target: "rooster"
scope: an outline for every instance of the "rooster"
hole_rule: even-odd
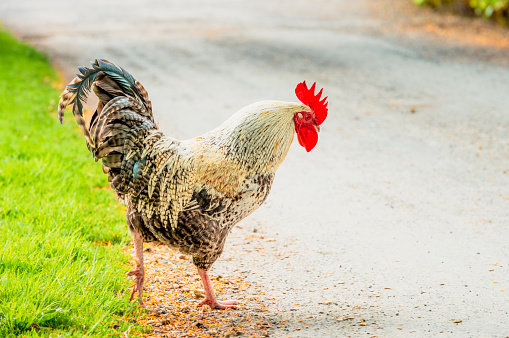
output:
[[[66,87],[60,98],[58,109],[59,120],[62,124],[65,107],[73,104],[73,114],[96,161],[102,159],[103,171],[108,174],[108,181],[120,201],[126,205],[127,224],[133,239],[135,254],[135,268],[127,274],[135,278],[130,301],[136,296],[143,307],[142,294],[144,279],[143,254],[143,242],[161,242],[192,257],[204,287],[205,297],[197,306],[208,305],[213,309],[237,308],[237,300],[218,301],[216,297],[207,272],[222,253],[227,236],[234,225],[258,208],[268,196],[275,173],[287,154],[295,133],[301,146],[309,152],[317,145],[319,128],[327,116],[327,97],[321,99],[322,90],[315,95],[315,83],[309,89],[305,82],[299,83],[294,91],[301,103],[273,101],[257,102],[242,108],[217,128],[199,137],[182,141],[164,135],[156,126],[147,92],[128,72],[108,61],[97,59],[92,64],[92,68],[79,67],[80,74]],[[88,124],[83,116],[83,104],[92,88],[100,101]]]

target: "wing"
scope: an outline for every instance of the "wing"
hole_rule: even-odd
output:
[[[192,197],[187,205],[181,210],[186,212],[189,211],[197,212],[208,217],[218,223],[220,227],[231,227],[257,209],[265,200],[269,194],[274,175],[265,175],[252,178],[246,178],[240,185],[239,191],[232,197],[219,192],[213,186],[202,185],[193,191]]]
[[[137,196],[131,196],[131,201],[135,205],[137,210],[145,215],[149,218],[153,217],[159,217],[164,228],[170,226],[173,230],[177,227],[179,214],[185,205],[189,204],[192,197],[195,184],[194,158],[192,152],[180,141],[167,137],[163,137],[151,140],[147,138],[144,152],[140,157],[146,159],[141,165],[133,169],[134,173],[133,176],[138,176],[145,177],[146,184],[146,188],[142,188],[141,193]]]

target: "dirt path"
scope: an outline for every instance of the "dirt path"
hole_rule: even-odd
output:
[[[310,337],[315,336],[446,337],[509,336],[509,243],[509,113],[509,75],[506,32],[487,23],[466,24],[463,18],[439,17],[429,11],[419,12],[402,0],[397,7],[406,13],[405,20],[387,10],[384,1],[293,1],[240,3],[231,1],[151,1],[130,5],[122,1],[75,3],[56,1],[3,0],[0,4],[0,20],[19,35],[48,52],[69,77],[77,66],[99,57],[110,59],[128,69],[148,90],[163,130],[178,138],[190,138],[213,128],[242,106],[261,99],[295,100],[292,88],[301,80],[318,81],[330,99],[330,113],[316,149],[308,154],[295,144],[279,172],[267,203],[233,231],[224,256],[214,265],[212,274],[241,277],[250,284],[258,283],[264,288],[246,290],[248,297],[261,296],[268,311],[262,315],[270,322],[279,322],[273,336]]]

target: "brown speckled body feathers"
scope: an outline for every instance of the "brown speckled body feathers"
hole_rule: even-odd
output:
[[[295,127],[292,118],[294,113],[306,106],[275,101],[263,101],[243,108],[213,131],[193,139],[181,141],[166,136],[158,130],[152,115],[152,107],[145,89],[125,71],[104,60],[96,60],[92,69],[84,68],[83,75],[75,79],[63,93],[59,105],[59,115],[63,117],[63,111],[68,104],[74,103],[73,113],[87,140],[87,144],[96,159],[103,159],[103,171],[108,174],[110,184],[121,201],[128,206],[128,225],[142,234],[144,241],[159,241],[192,256],[195,265],[207,271],[222,252],[227,235],[233,226],[260,206],[268,195],[276,171],[286,155],[293,138]],[[86,124],[80,108],[75,109],[80,99],[80,84],[89,81],[100,101],[90,123]]]

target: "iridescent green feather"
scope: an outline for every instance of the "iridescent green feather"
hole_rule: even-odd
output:
[[[76,115],[83,116],[83,105],[99,72],[103,72],[120,85],[125,94],[138,99],[146,110],[143,98],[136,85],[136,82],[133,76],[122,68],[115,65],[105,60],[97,59],[92,64],[92,68],[89,68],[82,66],[78,68],[81,74],[75,74],[82,80],[79,82],[67,85],[68,91],[75,95],[71,103],[73,106],[73,114]]]

